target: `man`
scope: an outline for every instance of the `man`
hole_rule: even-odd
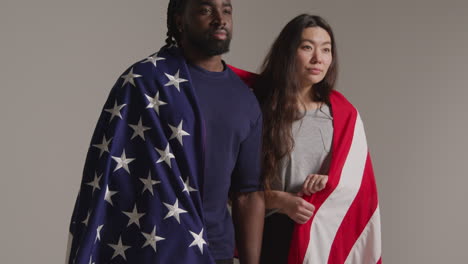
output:
[[[247,87],[222,60],[221,55],[228,52],[232,33],[232,6],[230,0],[173,0],[169,2],[167,22],[168,28],[166,45],[156,54],[132,66],[121,77],[112,90],[94,134],[84,170],[83,183],[72,218],[69,263],[233,263],[234,243],[234,231],[241,263],[258,263],[263,226],[264,204],[260,178],[260,149],[262,121],[261,112],[254,96]],[[227,209],[228,193],[232,199],[232,219]]]

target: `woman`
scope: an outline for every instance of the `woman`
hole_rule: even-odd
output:
[[[264,62],[261,73],[253,87],[262,108],[264,121],[263,142],[263,163],[265,190],[265,203],[268,210],[265,222],[261,263],[288,263],[288,255],[290,248],[293,256],[290,260],[295,258],[300,263],[342,263],[351,250],[340,251],[336,260],[326,254],[341,246],[341,240],[334,240],[324,254],[313,249],[311,254],[324,255],[313,261],[307,260],[306,251],[311,251],[306,246],[303,250],[300,243],[291,248],[293,233],[295,237],[302,237],[299,241],[325,241],[325,234],[334,228],[333,223],[337,222],[335,214],[331,213],[330,225],[323,218],[313,220],[316,209],[324,203],[328,196],[338,196],[339,204],[331,206],[333,210],[346,203],[359,186],[342,186],[348,181],[340,180],[342,167],[347,158],[342,149],[352,144],[347,142],[347,137],[341,138],[341,131],[348,132],[350,126],[342,126],[354,114],[354,123],[358,112],[339,94],[333,91],[337,75],[337,57],[335,39],[331,28],[322,17],[304,14],[295,18],[286,25],[274,43]],[[301,227],[313,221],[323,225],[311,236],[309,230],[316,230],[317,226]],[[375,205],[368,206],[367,201],[361,207],[372,212],[378,211]],[[335,131],[335,113],[340,117],[339,131]],[[368,173],[375,190],[371,166]],[[366,155],[367,146],[357,151]],[[333,175],[328,176],[331,163],[333,167]],[[327,212],[327,204],[320,211]],[[363,228],[354,227],[359,233]],[[362,171],[351,175],[362,175]],[[345,218],[352,223],[356,220]],[[340,191],[343,195],[332,193]],[[345,215],[345,212],[336,215]],[[341,103],[333,104],[332,101]],[[341,118],[345,113],[345,119]]]

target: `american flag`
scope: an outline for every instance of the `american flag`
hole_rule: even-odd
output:
[[[315,206],[315,212],[312,218],[305,224],[295,226],[290,248],[288,264],[342,263],[357,264],[372,264],[381,263],[381,250],[380,215],[376,185],[362,121],[357,110],[339,93],[335,91],[330,96],[332,110],[334,131],[332,147],[332,158],[330,166],[328,183],[325,189],[305,199]]]
[[[339,92],[333,91],[330,97],[334,130],[332,148],[332,156],[329,173],[329,179],[325,189],[313,195],[304,198],[315,206],[314,216],[304,225],[296,224],[294,230],[289,253],[288,264],[339,264],[343,263],[352,264],[381,264],[381,241],[380,218],[377,190],[371,161],[367,145],[363,124],[358,112]],[[243,70],[231,67],[245,82],[251,85],[255,82],[256,75]]]
[[[111,91],[95,129],[87,156],[81,186],[71,220],[67,263],[91,264],[96,263],[214,263],[208,249],[200,194],[203,193],[204,139],[204,128],[203,123],[186,64],[178,48],[166,48],[133,65],[120,77]]]

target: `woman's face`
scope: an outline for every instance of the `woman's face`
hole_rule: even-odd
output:
[[[331,38],[327,31],[320,27],[310,27],[303,30],[301,41],[296,54],[296,65],[298,77],[303,87],[314,85],[322,81],[326,74],[332,61],[332,51]]]

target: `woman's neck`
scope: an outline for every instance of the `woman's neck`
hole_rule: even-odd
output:
[[[322,102],[314,100],[313,91],[313,86],[308,86],[303,88],[301,93],[299,94],[298,101],[298,105],[301,110],[313,110],[321,107],[322,103]]]

